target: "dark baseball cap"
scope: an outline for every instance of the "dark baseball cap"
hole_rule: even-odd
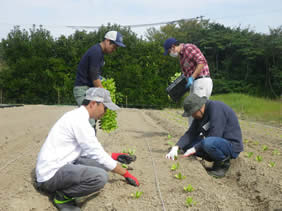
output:
[[[164,43],[164,51],[165,49],[164,55],[168,55],[168,53],[169,49],[173,46],[172,45],[178,42],[175,38],[168,38]]]

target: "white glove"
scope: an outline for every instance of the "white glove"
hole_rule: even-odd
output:
[[[184,153],[184,155],[182,156],[187,157],[196,153],[196,151],[194,147],[193,147],[189,149]]]
[[[167,154],[166,155],[167,160],[168,159],[172,159],[173,160],[176,158],[174,157],[178,155],[178,148],[180,147],[176,146],[173,146],[175,147],[172,147],[171,151]]]

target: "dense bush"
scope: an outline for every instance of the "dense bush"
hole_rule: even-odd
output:
[[[119,30],[123,35],[126,48],[120,48],[114,53],[110,55],[105,55],[106,64],[103,70],[103,76],[107,78],[113,78],[116,84],[116,91],[119,96],[118,104],[139,107],[145,106],[160,107],[171,105],[170,101],[165,90],[170,82],[170,78],[180,71],[179,60],[163,55],[163,43],[166,38],[173,36],[181,42],[194,43],[201,49],[208,61],[214,83],[213,94],[236,92],[246,93],[254,95],[276,98],[282,94],[282,27],[271,29],[269,35],[255,33],[247,29],[234,28],[232,29],[216,23],[211,23],[207,20],[194,21],[181,21],[177,24],[164,25],[160,30],[152,29],[148,30],[146,39],[140,38],[128,28],[124,28],[117,25],[101,26],[98,31],[89,33],[77,31],[69,37],[62,36],[56,39],[51,36],[50,32],[40,27],[34,27],[28,31],[15,27],[1,43],[0,52],[0,62],[2,63],[0,73],[0,87],[3,92],[3,96],[7,103],[12,102],[22,103],[69,104],[75,104],[72,92],[77,66],[81,57],[89,47],[103,40],[104,34],[110,30]]]

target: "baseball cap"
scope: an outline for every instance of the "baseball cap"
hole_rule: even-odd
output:
[[[117,110],[120,108],[115,104],[113,103],[110,96],[110,92],[107,90],[103,88],[92,88],[94,87],[90,88],[86,91],[86,95],[84,99],[92,101],[100,102],[104,104],[108,109],[113,110]]]
[[[164,51],[165,49],[164,55],[168,55],[168,52],[169,50],[172,46],[174,44],[177,42],[179,42],[174,38],[167,38],[169,39],[165,40],[164,45]]]
[[[184,117],[188,117],[190,116],[198,110],[207,102],[207,98],[205,97],[200,97],[197,95],[193,93],[192,94],[186,97],[184,101],[184,113],[181,115]]]
[[[108,39],[112,41],[117,45],[122,47],[126,47],[123,43],[123,38],[120,32],[114,31],[110,31],[106,33],[104,38]]]

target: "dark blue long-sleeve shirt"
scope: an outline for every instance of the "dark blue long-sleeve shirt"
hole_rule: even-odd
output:
[[[234,152],[239,152],[243,151],[242,135],[240,126],[236,115],[234,111],[228,106],[222,102],[218,101],[214,101],[208,100],[205,106],[205,111],[202,119],[198,120],[199,119],[194,119],[193,123],[186,133],[181,137],[177,143],[178,146],[183,149],[188,145],[191,144],[191,141],[199,137],[201,133],[206,137],[220,137],[225,139],[231,142],[232,148]],[[200,143],[193,146],[198,150],[200,146]]]

